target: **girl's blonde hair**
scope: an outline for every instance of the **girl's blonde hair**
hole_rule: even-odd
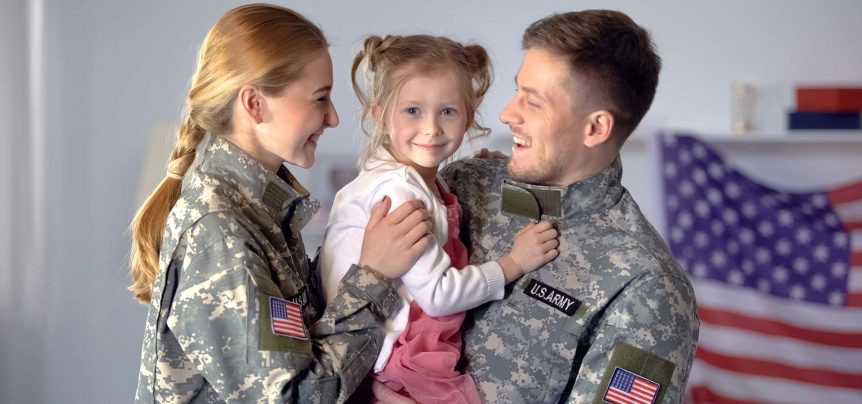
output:
[[[137,212],[131,224],[132,241],[130,269],[133,282],[129,289],[142,302],[149,303],[153,283],[159,272],[159,251],[169,212],[180,196],[181,180],[194,160],[197,147],[206,134],[227,135],[232,132],[232,108],[241,86],[248,84],[256,86],[266,95],[276,95],[299,76],[305,64],[327,48],[328,44],[320,29],[298,13],[283,7],[263,4],[251,4],[232,9],[219,19],[207,34],[199,52],[196,70],[192,78],[182,122],[177,134],[176,144],[168,162],[167,170],[171,175],[166,176]]]
[[[449,69],[455,76],[464,95],[468,126],[466,130],[470,139],[488,134],[490,130],[477,122],[476,112],[491,83],[493,76],[490,60],[486,51],[482,46],[474,44],[463,45],[448,38],[425,35],[412,35],[408,36],[388,35],[384,37],[372,36],[366,38],[352,65],[351,76],[353,88],[362,106],[360,123],[363,132],[371,138],[358,160],[362,168],[379,147],[387,145],[389,140],[386,119],[391,114],[398,91],[411,74],[430,74]],[[364,89],[357,74],[364,61]],[[379,118],[375,121],[371,115],[375,107]]]

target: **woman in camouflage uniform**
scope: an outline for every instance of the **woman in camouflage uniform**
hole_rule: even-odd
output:
[[[317,140],[326,128],[338,125],[338,117],[329,97],[332,86],[332,63],[322,31],[292,10],[268,5],[247,5],[229,11],[210,30],[202,46],[188,96],[185,117],[163,181],[140,209],[132,224],[132,290],[136,297],[150,306],[145,333],[136,402],[306,402],[343,402],[367,373],[377,356],[382,336],[379,326],[401,302],[388,280],[404,274],[430,242],[428,214],[417,201],[409,202],[387,215],[389,200],[379,205],[368,224],[360,258],[341,283],[337,298],[324,308],[316,266],[308,260],[299,231],[319,206],[283,165],[284,161],[307,168],[313,164]]]

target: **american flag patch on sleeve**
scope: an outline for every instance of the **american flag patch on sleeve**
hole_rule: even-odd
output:
[[[605,394],[603,401],[615,404],[652,404],[655,400],[661,385],[624,369],[616,367]]]
[[[277,335],[286,336],[306,340],[308,337],[304,325],[302,317],[301,305],[274,296],[270,296],[270,313],[272,332]]]

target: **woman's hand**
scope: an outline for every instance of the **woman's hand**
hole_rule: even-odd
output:
[[[358,265],[363,266],[368,266],[376,272],[388,278],[393,279],[399,278],[411,268],[422,253],[431,245],[432,239],[431,233],[432,225],[430,216],[420,200],[407,201],[393,211],[387,214],[391,206],[391,200],[388,196],[372,210],[364,236]]]

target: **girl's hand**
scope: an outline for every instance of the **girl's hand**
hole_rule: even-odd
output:
[[[406,202],[392,212],[387,214],[391,206],[391,200],[388,196],[372,210],[364,236],[358,265],[363,266],[368,266],[376,272],[388,278],[393,279],[399,278],[411,268],[422,253],[430,246],[432,241],[431,236],[432,225],[430,216],[420,200],[413,200]]]
[[[509,157],[502,152],[497,150],[491,151],[487,148],[483,148],[478,152],[476,152],[474,156],[475,158],[492,159],[506,159]]]
[[[559,243],[558,238],[559,234],[550,221],[526,224],[517,234],[515,241],[510,253],[497,260],[504,272],[507,283],[525,274],[533,271],[557,256]]]
[[[375,399],[374,404],[415,404],[415,401],[407,397],[401,395],[390,389],[384,384],[376,380],[372,381],[372,390]]]

